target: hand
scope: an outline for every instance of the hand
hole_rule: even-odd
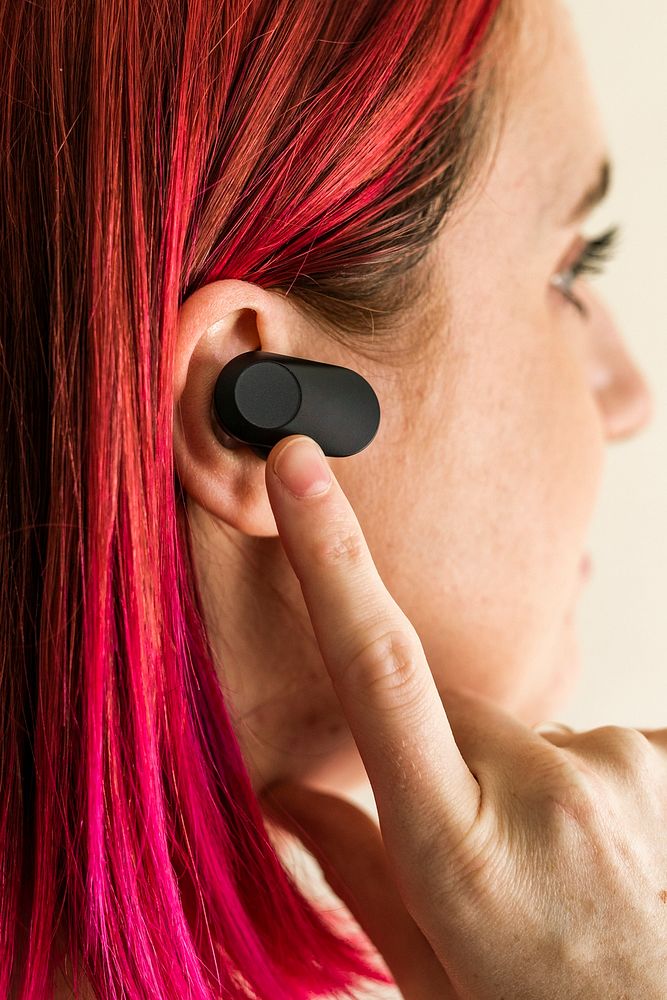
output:
[[[541,735],[472,691],[437,689],[417,632],[382,583],[353,510],[332,472],[330,488],[316,495],[295,498],[273,472],[276,461],[297,443],[294,435],[273,448],[266,465],[266,485],[283,546],[298,579],[322,656],[358,747],[374,793],[380,826],[344,800],[305,788],[267,790],[270,813],[301,836],[321,862],[325,876],[378,947],[406,998],[488,1000],[531,998],[605,1000],[663,1000],[667,995],[667,731],[604,726],[584,733]],[[310,475],[302,468],[300,483],[305,486]]]

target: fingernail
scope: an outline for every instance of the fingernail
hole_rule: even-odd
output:
[[[299,438],[285,447],[279,454],[274,465],[274,472],[290,492],[297,497],[307,497],[323,493],[328,489],[332,481],[331,472],[323,452],[317,443],[309,438]]]

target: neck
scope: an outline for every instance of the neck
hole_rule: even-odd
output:
[[[293,779],[333,788],[355,786],[365,779],[365,772],[315,638],[299,584],[278,537],[253,537],[206,517],[193,505],[189,519],[193,552],[207,629],[236,733],[256,791],[276,780]]]

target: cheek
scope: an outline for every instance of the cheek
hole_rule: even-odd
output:
[[[599,488],[603,448],[601,421],[587,382],[586,369],[571,343],[555,330],[534,326],[498,332],[504,349],[488,340],[482,357],[469,356],[459,371],[448,417],[440,428],[434,419],[430,424],[430,441],[443,441],[441,452],[448,455],[442,478],[434,475],[441,491],[447,490],[460,537],[466,540],[472,564],[483,567],[490,586],[521,594],[530,607],[539,607],[552,591],[558,594],[568,587],[574,560],[581,552]]]
[[[579,565],[599,485],[603,444],[600,421],[581,363],[564,339],[547,330],[495,329],[501,344],[462,339],[453,358],[438,371],[402,439],[395,441],[392,491],[380,500],[375,522],[379,568],[394,597],[417,628],[437,679],[448,684],[463,672],[467,683],[504,702],[543,685],[568,605],[576,588]]]

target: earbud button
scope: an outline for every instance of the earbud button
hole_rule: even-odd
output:
[[[235,388],[235,402],[242,416],[257,428],[272,429],[280,428],[292,421],[300,410],[302,397],[300,386],[295,376],[284,366],[273,362],[268,361],[250,365],[238,378]]]

